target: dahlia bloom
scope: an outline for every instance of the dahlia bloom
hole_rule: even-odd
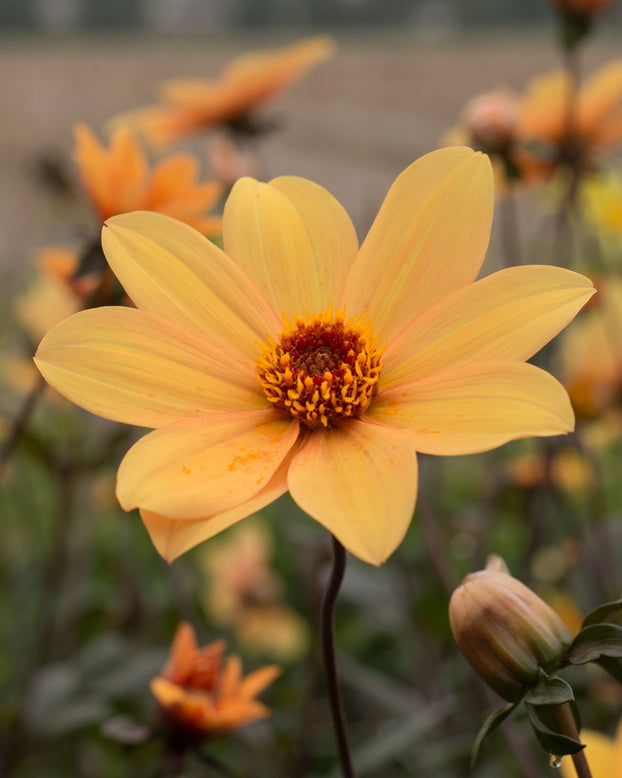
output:
[[[417,451],[441,456],[482,452],[522,436],[563,434],[573,429],[573,415],[565,389],[550,375],[526,361],[570,321],[594,291],[587,278],[558,267],[516,266],[476,281],[488,243],[493,209],[493,180],[488,157],[457,146],[432,152],[412,164],[395,180],[360,250],[353,225],[343,207],[323,188],[302,178],[282,177],[265,184],[246,177],[235,184],[224,208],[223,251],[186,225],[154,213],[131,213],[110,219],[103,230],[103,249],[111,266],[137,308],[105,308],[82,311],[53,329],[42,341],[35,359],[47,382],[87,410],[117,421],[156,429],[131,447],[118,472],[117,497],[125,510],[138,508],[156,547],[169,560],[289,492],[298,505],[362,560],[379,565],[396,549],[411,522],[417,491]]]
[[[166,214],[185,222],[207,235],[218,234],[221,228],[221,218],[208,213],[217,202],[223,191],[220,182],[199,182],[199,167],[196,158],[189,154],[173,154],[150,169],[143,148],[129,130],[121,128],[112,133],[109,149],[102,145],[91,130],[84,124],[79,124],[74,129],[75,140],[74,157],[82,184],[96,212],[102,221],[114,215],[136,210],[148,210]]]
[[[142,133],[152,144],[161,145],[169,144],[188,135],[203,131],[216,125],[245,126],[252,112],[259,106],[283,91],[316,65],[327,59],[334,52],[335,44],[330,38],[319,36],[302,40],[284,48],[262,52],[250,52],[233,60],[216,80],[193,78],[165,82],[160,88],[161,102],[117,117],[114,124],[131,127]]]
[[[168,661],[161,675],[151,680],[151,689],[166,719],[174,728],[192,738],[224,733],[255,720],[267,717],[270,710],[255,698],[280,674],[280,669],[274,665],[262,667],[243,678],[241,660],[234,654],[223,659],[223,653],[226,647],[224,641],[218,641],[201,648],[197,644],[195,632],[190,623],[184,622],[178,626]]]

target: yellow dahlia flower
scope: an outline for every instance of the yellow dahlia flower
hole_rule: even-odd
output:
[[[346,211],[324,188],[304,179],[285,176],[264,184],[246,177],[234,185],[223,215],[224,252],[188,226],[159,214],[141,212],[112,217],[103,230],[103,252],[137,308],[103,308],[80,312],[53,329],[41,342],[35,361],[46,379],[68,398],[95,413],[118,421],[156,429],[132,446],[119,469],[116,495],[126,511],[137,507],[158,550],[169,560],[273,501],[288,490],[299,506],[336,536],[356,557],[380,565],[401,542],[413,514],[417,488],[417,452],[444,455],[480,452],[524,436],[565,434],[574,426],[567,393],[552,376],[525,361],[567,324],[594,291],[588,279],[556,267],[526,266],[507,269],[475,282],[489,239],[493,205],[493,180],[487,156],[459,147],[432,152],[412,164],[395,180],[361,249]]]

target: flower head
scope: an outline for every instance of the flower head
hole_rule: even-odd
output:
[[[586,747],[585,753],[590,767],[592,778],[611,778],[622,774],[622,718],[619,723],[614,737],[612,738],[595,731],[587,729],[581,730],[581,738]],[[573,778],[576,774],[570,759],[563,759],[560,768],[561,778]]]
[[[240,659],[235,654],[224,658],[225,642],[219,641],[198,649],[194,630],[190,624],[183,622],[177,629],[169,659],[161,675],[151,680],[151,688],[167,720],[174,730],[192,739],[225,732],[269,715],[269,710],[255,698],[280,674],[279,667],[266,665],[243,678]]]
[[[534,266],[512,267],[475,282],[489,239],[493,201],[492,173],[487,157],[459,147],[432,152],[411,165],[395,180],[361,249],[351,222],[341,205],[323,188],[302,178],[282,177],[265,184],[247,178],[236,182],[226,204],[223,221],[224,252],[185,225],[154,213],[129,214],[110,219],[103,231],[103,247],[110,264],[137,308],[105,308],[81,312],[52,330],[41,343],[35,360],[48,381],[73,401],[104,417],[155,429],[130,449],[118,472],[117,496],[126,511],[137,506],[158,550],[169,560],[275,500],[288,490],[299,506],[336,536],[355,556],[377,565],[384,561],[403,539],[414,510],[417,487],[417,452],[445,455],[481,452],[523,436],[564,434],[574,426],[567,393],[552,376],[526,361],[568,323],[594,291],[588,279],[561,268]]]
[[[161,104],[141,109],[116,118],[118,124],[136,128],[154,144],[168,144],[181,137],[218,125],[250,127],[249,118],[254,109],[284,90],[313,67],[328,58],[334,50],[334,43],[328,37],[316,37],[302,40],[287,47],[272,51],[248,53],[233,60],[215,81],[198,78],[165,82],[161,88]]]
[[[576,97],[572,98],[573,84],[563,70],[535,77],[528,85],[524,95],[520,101],[517,128],[517,139],[528,147],[542,150],[541,175],[548,175],[559,161],[571,161],[585,169],[592,167],[601,153],[620,144],[622,140],[622,61],[618,60],[601,67],[579,88]],[[570,100],[574,101],[574,109],[569,113]]]
[[[546,671],[558,664],[571,644],[572,637],[563,622],[549,606],[527,587],[507,573],[496,570],[486,569],[467,576],[452,596],[449,608],[451,627],[459,648],[481,678],[504,699],[514,702],[539,680],[540,668]]]
[[[102,221],[114,215],[136,210],[154,211],[174,217],[194,227],[205,234],[212,235],[220,231],[221,218],[207,214],[221,196],[222,186],[216,182],[201,183],[197,180],[199,175],[197,159],[187,154],[179,154],[169,157],[150,170],[143,149],[129,130],[121,128],[114,132],[108,149],[101,145],[91,130],[84,123],[75,127],[75,143],[74,156],[83,186],[89,197],[95,210]]]

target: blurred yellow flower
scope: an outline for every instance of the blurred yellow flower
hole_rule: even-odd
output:
[[[622,176],[618,173],[610,171],[605,174],[592,177],[584,182],[581,189],[581,196],[586,218],[594,228],[597,234],[603,233],[617,239],[622,238]]]
[[[585,753],[590,769],[593,778],[615,778],[622,775],[622,718],[618,725],[615,736],[611,738],[598,732],[587,729],[582,729],[580,734],[581,740],[586,746]],[[562,778],[575,778],[576,774],[570,757],[566,757],[562,760],[560,771]]]
[[[206,610],[216,625],[234,630],[247,651],[253,651],[285,661],[292,661],[306,650],[308,642],[308,627],[305,621],[283,602],[284,583],[271,566],[273,555],[272,537],[266,525],[255,519],[233,529],[222,539],[206,545],[198,558],[209,575],[203,598]]]
[[[161,88],[161,103],[122,115],[114,120],[116,125],[126,125],[141,132],[154,144],[168,144],[180,138],[217,125],[244,126],[255,108],[284,90],[313,67],[327,59],[334,52],[334,42],[329,38],[321,36],[302,40],[284,48],[271,51],[247,53],[233,60],[215,81],[198,78],[165,82]]]
[[[207,212],[215,206],[222,192],[222,185],[216,182],[199,182],[198,161],[191,154],[176,154],[165,159],[150,170],[143,149],[129,130],[121,128],[114,131],[108,148],[100,144],[93,132],[83,123],[74,127],[75,141],[74,156],[82,183],[96,212],[102,221],[114,215],[136,210],[147,210],[166,214],[187,223],[206,235],[214,235],[221,230],[221,218]]]
[[[579,165],[584,170],[592,168],[601,153],[617,146],[622,140],[622,61],[617,60],[598,69],[580,87],[576,96],[572,98],[572,85],[568,76],[563,70],[538,76],[529,83],[523,96],[520,100],[516,132],[518,141],[535,150],[541,149],[541,175],[548,175],[560,161]],[[573,109],[568,108],[573,99]]]
[[[195,631],[189,623],[184,622],[179,625],[173,643],[169,659],[161,675],[151,680],[151,688],[169,725],[190,740],[227,732],[258,719],[268,717],[269,709],[255,698],[281,673],[277,666],[265,666],[243,677],[241,661],[236,655],[223,656],[225,641],[218,641],[202,648],[197,647]]]
[[[394,182],[360,251],[353,225],[344,209],[324,188],[304,179],[283,176],[265,184],[246,178],[237,182],[226,203],[223,222],[224,252],[189,227],[156,213],[133,213],[110,219],[102,234],[107,259],[137,308],[114,307],[80,312],[52,330],[41,343],[35,360],[45,378],[68,398],[95,413],[122,422],[157,428],[134,445],[120,465],[116,495],[126,511],[137,507],[159,552],[169,560],[268,504],[288,490],[295,501],[361,559],[379,565],[396,549],[411,522],[417,491],[417,452],[440,455],[476,453],[525,436],[561,434],[573,429],[573,415],[565,389],[549,374],[526,361],[572,319],[594,290],[588,279],[565,269],[542,266],[513,267],[476,281],[489,240],[493,203],[492,173],[487,157],[459,146],[430,153],[409,166]]]
[[[599,293],[594,302],[572,329],[567,332],[561,342],[560,359],[564,383],[567,388],[577,417],[583,419],[593,419],[622,403],[622,281],[614,276],[600,279],[598,286]]]

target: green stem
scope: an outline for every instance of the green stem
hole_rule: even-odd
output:
[[[346,560],[346,553],[344,548],[338,540],[333,535],[333,564],[329,581],[322,605],[321,616],[321,639],[323,660],[331,710],[341,769],[343,778],[354,778],[354,772],[349,747],[342,699],[339,684],[336,664],[334,626],[336,601],[345,572]]]

